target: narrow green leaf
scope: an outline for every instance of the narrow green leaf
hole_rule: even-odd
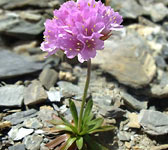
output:
[[[53,125],[65,124],[64,123],[62,120],[51,120],[47,121],[47,122]]]
[[[76,144],[79,150],[81,150],[83,146],[83,137],[79,137],[76,141]]]
[[[98,132],[103,132],[113,130],[116,128],[113,126],[103,126],[101,127],[90,131],[87,133],[92,134]]]
[[[98,143],[94,140],[88,135],[86,135],[85,134],[84,139],[86,142],[89,148],[89,150],[108,150],[108,148],[107,148],[102,145]]]
[[[89,132],[102,126],[102,125],[104,121],[104,119],[102,118],[97,118],[93,120],[88,123],[89,127]]]
[[[86,105],[86,106],[83,118],[83,122],[87,122],[86,121],[88,117],[88,115],[89,117],[93,106],[93,100],[91,98]]]
[[[69,126],[61,124],[62,125],[59,125],[55,126],[55,129],[62,130],[62,131],[66,131],[73,132],[73,131]]]
[[[69,104],[71,113],[76,127],[78,127],[78,115],[77,110],[75,104],[72,100],[69,100]]]
[[[65,147],[64,147],[60,150],[68,150],[68,148],[70,148],[72,144],[76,141],[76,137],[70,137],[67,141]]]

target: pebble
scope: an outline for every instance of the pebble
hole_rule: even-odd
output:
[[[55,85],[56,82],[58,78],[58,73],[53,69],[46,68],[44,69],[43,70],[39,76],[39,79],[43,86],[48,90]]]
[[[26,150],[24,144],[16,144],[16,145],[8,147],[8,150]]]
[[[17,141],[22,139],[28,135],[32,134],[34,131],[34,129],[19,128],[17,127],[19,126],[14,126],[16,127],[12,127],[12,129],[8,132],[8,136],[11,138],[15,141]]]
[[[20,85],[5,85],[7,86],[0,87],[0,107],[4,106],[7,107],[21,107],[23,103],[23,98],[24,86]]]
[[[53,87],[52,88],[51,87],[49,91],[47,91],[48,99],[52,102],[60,102],[60,101],[62,97],[61,92],[57,89]]]
[[[36,118],[30,118],[26,119],[23,123],[23,126],[27,128],[38,129],[43,127],[43,124]]]
[[[30,135],[26,137],[25,137],[23,141],[23,142],[25,145],[25,147],[29,150],[39,150],[40,148],[40,144],[41,144],[43,140],[42,136],[38,135]]]
[[[45,102],[47,100],[47,96],[48,97],[46,92],[39,81],[35,80],[25,89],[24,96],[24,104],[27,105],[32,105]]]
[[[138,115],[135,113],[129,113],[128,115],[129,121],[127,125],[129,128],[138,128],[139,129],[140,128],[140,124],[138,122]]]
[[[145,132],[151,135],[163,135],[168,133],[168,115],[158,111],[150,110],[141,110],[140,114],[138,116],[138,120],[139,124],[143,127]]]

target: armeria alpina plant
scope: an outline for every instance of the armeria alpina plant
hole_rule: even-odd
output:
[[[111,31],[121,29],[122,18],[118,12],[114,12],[112,8],[104,6],[100,1],[96,2],[95,0],[77,0],[77,2],[71,1],[66,2],[61,6],[59,10],[55,10],[53,19],[46,20],[45,24],[44,41],[41,45],[41,50],[48,52],[48,56],[54,54],[58,51],[61,50],[65,53],[67,57],[71,59],[77,56],[80,63],[87,61],[88,63],[87,77],[84,90],[81,107],[79,115],[78,115],[76,107],[73,101],[69,99],[69,105],[73,118],[73,122],[71,123],[61,116],[54,116],[55,119],[50,121],[54,126],[51,132],[58,132],[61,134],[55,139],[46,145],[50,148],[56,148],[56,150],[108,150],[106,148],[92,139],[91,139],[90,135],[97,132],[108,131],[115,128],[111,126],[103,126],[104,119],[98,118],[94,119],[94,116],[92,112],[93,101],[89,100],[86,104],[86,98],[90,80],[91,68],[91,58],[94,58],[96,56],[97,50],[104,50],[104,40],[108,39],[111,35]]]

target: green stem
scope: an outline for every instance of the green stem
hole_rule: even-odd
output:
[[[82,120],[83,115],[84,107],[86,101],[87,93],[89,85],[90,80],[91,68],[91,59],[86,63],[88,63],[87,76],[85,84],[84,93],[83,92],[82,102],[81,106],[79,119],[78,122],[78,132],[82,131],[81,130]]]

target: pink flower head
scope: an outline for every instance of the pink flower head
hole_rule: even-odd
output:
[[[114,11],[111,7],[104,6],[100,1],[96,2],[95,0],[78,0],[77,2],[71,1],[66,2],[61,6],[59,10],[54,10],[54,18],[50,20],[50,19],[46,20],[45,25],[44,37],[45,39],[41,46],[41,50],[48,52],[48,55],[51,55],[55,53],[59,50],[63,50],[67,57],[71,59],[78,55],[78,60],[82,63],[96,56],[96,50],[102,50],[104,47],[104,40],[108,38],[111,34],[111,30],[116,30],[122,28],[121,24],[123,20],[119,13]]]

